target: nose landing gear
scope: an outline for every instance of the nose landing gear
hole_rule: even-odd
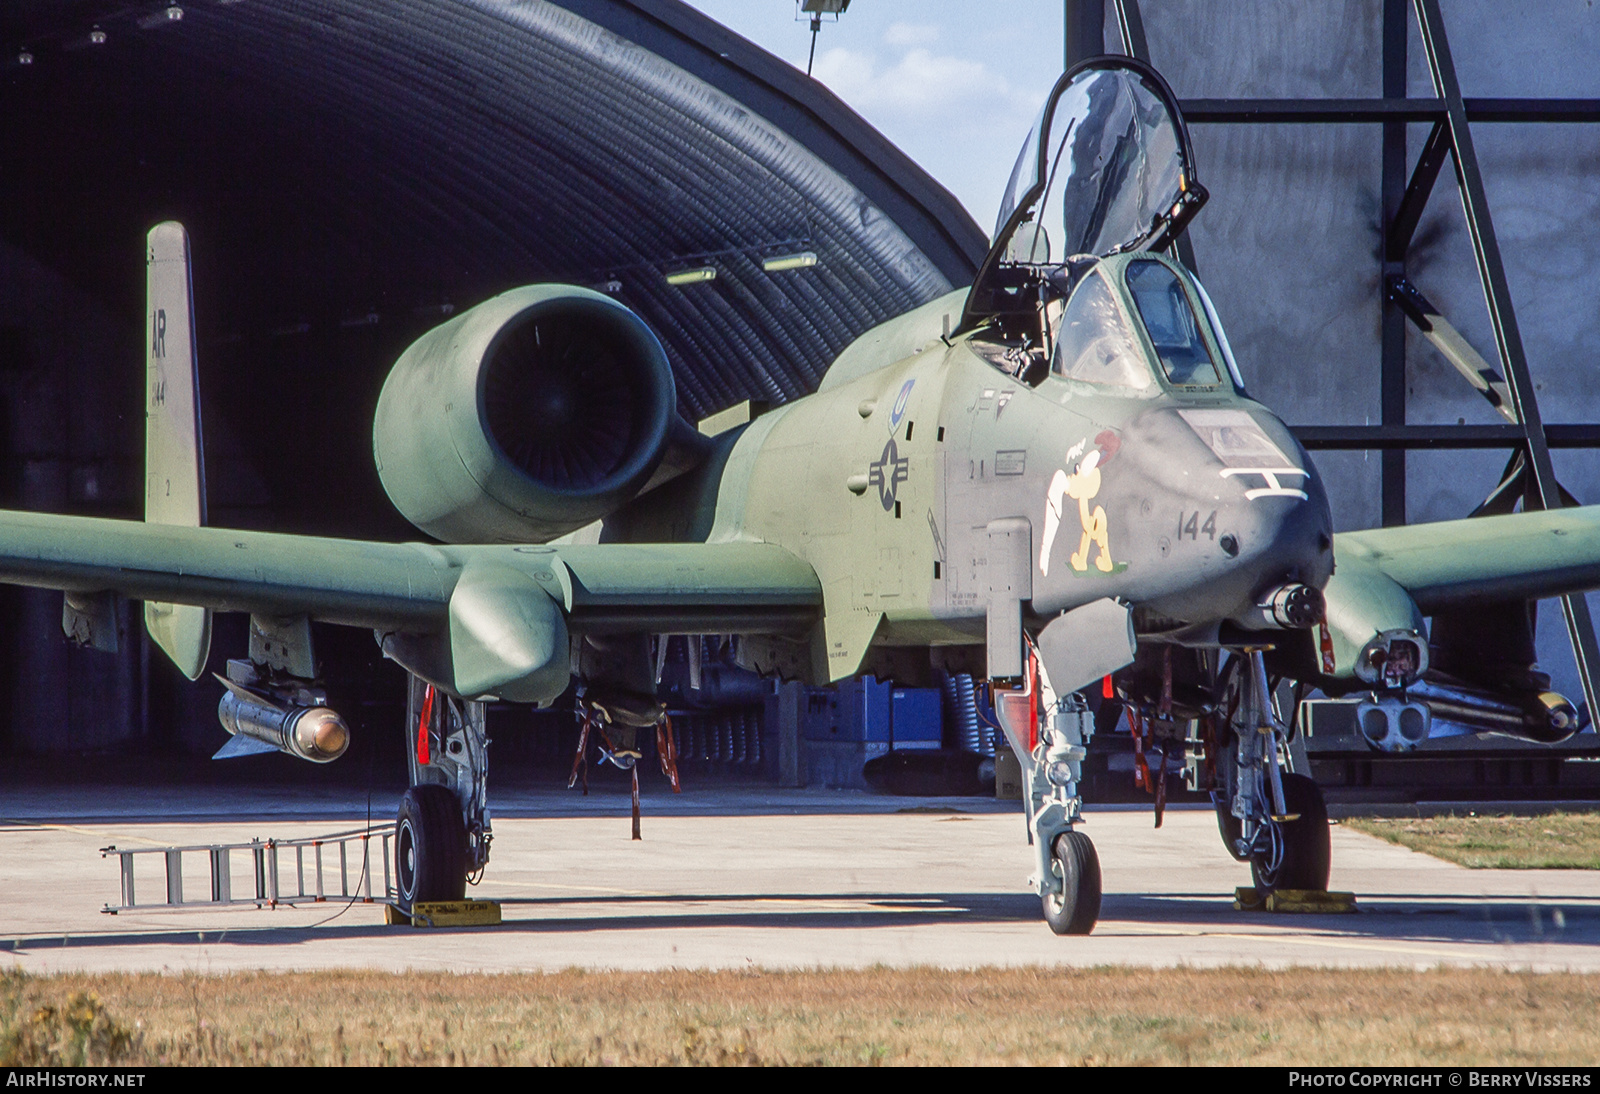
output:
[[[1041,687],[1036,660],[1030,654],[1026,689],[994,689],[995,709],[1012,748],[1024,765],[1024,797],[1030,838],[1036,857],[1036,871],[1031,881],[1040,896],[1045,921],[1055,934],[1088,935],[1094,928],[1101,909],[1102,883],[1099,859],[1088,836],[1073,827],[1080,822],[1082,801],[1078,789],[1087,738],[1093,734],[1094,719],[1081,695],[1071,694],[1058,699],[1047,686]]]
[[[1281,778],[1287,818],[1268,817],[1262,826],[1266,838],[1266,850],[1250,855],[1252,875],[1257,892],[1283,890],[1326,890],[1331,869],[1331,848],[1327,812],[1321,793],[1314,781],[1305,775],[1286,773]]]

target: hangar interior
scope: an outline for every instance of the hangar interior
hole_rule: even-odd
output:
[[[519,283],[561,281],[601,288],[643,316],[668,350],[682,415],[693,422],[745,400],[778,404],[813,389],[833,356],[864,329],[970,281],[987,237],[949,194],[820,84],[674,0],[402,0],[379,6],[354,2],[19,0],[0,13],[0,92],[11,138],[0,145],[0,506],[136,518],[140,491],[144,231],[160,219],[181,219],[193,240],[211,523],[392,540],[416,536],[387,503],[372,465],[369,426],[379,386],[399,351],[444,316]],[[1285,10],[1263,2],[1201,12],[1172,3],[1091,0],[1066,6],[1080,52],[1143,51],[1184,99],[1212,202],[1190,230],[1194,260],[1219,304],[1252,392],[1311,430],[1342,528],[1466,515],[1497,484],[1508,444],[1547,445],[1536,418],[1508,426],[1409,325],[1389,280],[1406,275],[1493,362],[1505,337],[1484,307],[1469,219],[1441,186],[1417,211],[1409,248],[1385,254],[1414,164],[1443,117],[1409,0],[1357,0]],[[1502,289],[1522,305],[1525,360],[1503,368],[1554,421],[1599,421],[1586,371],[1600,338],[1593,293],[1595,196],[1563,181],[1595,170],[1591,73],[1592,24],[1535,26],[1478,0],[1444,4],[1485,192],[1505,256]],[[59,594],[0,589],[0,749],[9,754],[208,754],[218,742],[213,689],[185,684],[128,614],[117,656],[76,649],[61,639]],[[397,743],[403,678],[364,633],[318,628],[325,673],[362,742]],[[773,773],[773,735],[748,707],[731,722],[684,723],[703,737],[706,770]],[[1546,460],[1582,502],[1596,502],[1593,453],[1574,449]],[[1540,650],[1547,662],[1565,656],[1559,609],[1540,613]],[[222,619],[212,666],[243,645],[244,620]],[[1486,98],[1532,95],[1546,106],[1485,113]],[[1557,664],[1558,684],[1579,693],[1577,668]],[[670,275],[714,266],[715,280],[682,282]],[[1189,43],[1228,42],[1228,64]],[[772,260],[801,253],[816,262],[784,269]],[[1590,426],[1562,436],[1592,444]]]

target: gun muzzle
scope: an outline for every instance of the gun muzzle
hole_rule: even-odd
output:
[[[1325,603],[1320,589],[1297,582],[1288,582],[1269,589],[1258,597],[1255,606],[1240,618],[1241,623],[1251,629],[1283,629],[1302,630],[1310,628],[1323,618]]]

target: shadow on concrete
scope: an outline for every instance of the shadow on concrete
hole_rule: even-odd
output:
[[[1024,892],[1013,894],[973,893],[845,893],[735,894],[680,896],[507,897],[500,900],[509,918],[496,928],[433,928],[428,934],[493,933],[501,938],[708,929],[865,930],[951,924],[970,926],[1039,922],[1038,899]],[[1536,943],[1578,945],[1600,944],[1600,901],[1572,901],[1553,906],[1494,899],[1443,902],[1423,896],[1390,897],[1353,915],[1283,915],[1234,911],[1227,899],[1210,893],[1107,894],[1096,936],[1135,939],[1170,933],[1201,936],[1246,933],[1269,939],[1290,930],[1302,937],[1355,940],[1493,946]],[[376,939],[411,932],[421,941],[425,933],[413,928],[339,922],[342,906],[329,902],[330,920],[310,926],[127,930],[88,934],[0,938],[0,951],[20,956],[49,949],[164,945],[179,946],[280,946],[329,939]],[[561,908],[592,909],[610,907],[613,913],[561,915]],[[1040,945],[1072,945],[1070,938],[1054,942],[1040,921]],[[835,909],[814,907],[827,901],[850,905]],[[536,912],[536,918],[518,918],[518,911]]]

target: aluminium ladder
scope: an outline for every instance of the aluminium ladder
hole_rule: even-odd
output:
[[[260,907],[292,906],[343,899],[372,903],[392,903],[395,898],[390,875],[391,843],[396,827],[393,823],[300,839],[258,839],[242,843],[130,849],[110,846],[101,849],[102,857],[120,857],[120,904],[106,904],[102,912],[113,915],[122,911],[253,905]],[[136,900],[134,861],[137,856],[162,856],[165,868],[164,902]],[[184,859],[203,856],[209,867],[210,882],[207,896],[184,896]],[[234,854],[249,855],[251,895],[234,895]],[[376,837],[383,874],[382,896],[373,897],[373,841]],[[328,888],[332,863],[325,863],[323,852],[337,846],[337,892]],[[286,886],[282,872],[291,847],[294,859],[293,873]],[[310,863],[313,887],[307,888],[307,858]]]

